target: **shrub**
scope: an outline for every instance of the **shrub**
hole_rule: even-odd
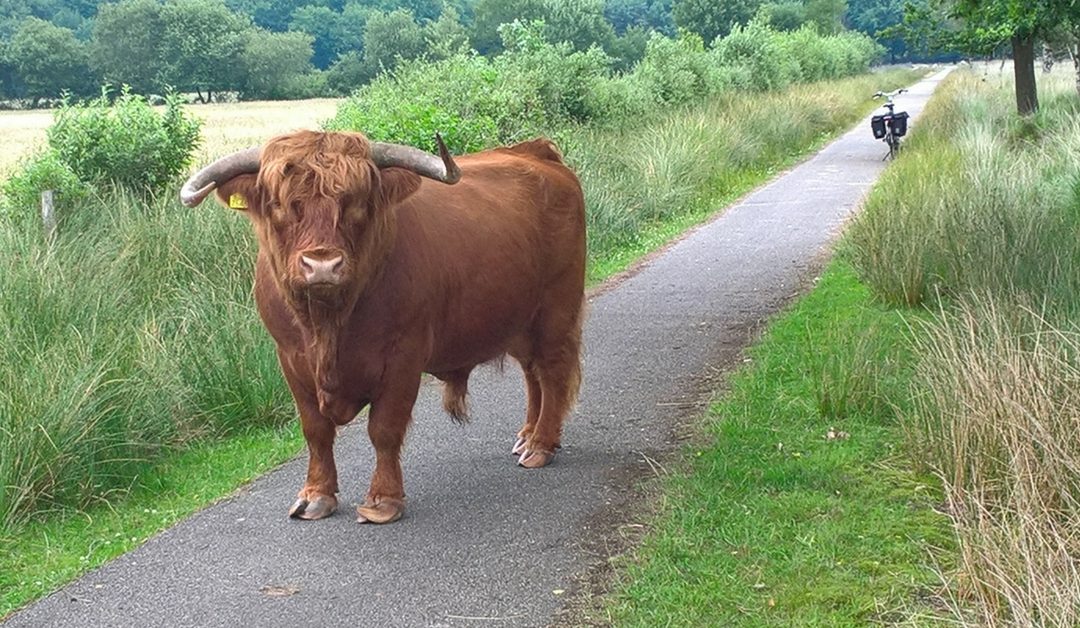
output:
[[[2,188],[5,206],[11,219],[19,221],[35,214],[40,201],[40,193],[45,190],[53,190],[56,194],[55,200],[58,209],[65,209],[74,207],[88,196],[90,189],[53,150],[47,150],[27,158],[11,177],[4,182]],[[66,213],[60,210],[59,215]]]
[[[499,27],[504,53],[492,59],[462,52],[443,60],[409,60],[357,90],[326,126],[330,129],[351,129],[369,134],[373,139],[405,143],[433,149],[433,133],[441,130],[452,150],[462,151],[509,143],[576,124],[606,125],[636,123],[645,115],[657,115],[662,107],[698,102],[709,96],[740,89],[776,89],[797,81],[846,75],[865,68],[876,53],[873,42],[864,35],[821,37],[810,27],[792,35],[775,31],[759,20],[717,41],[714,50],[707,50],[700,37],[686,32],[674,39],[655,33],[646,41],[643,60],[628,74],[612,74],[618,61],[596,46],[580,52],[567,43],[554,44],[546,40],[543,21],[514,21]],[[349,88],[348,76],[360,76],[359,58],[344,58],[330,71],[329,81],[338,91]],[[804,73],[797,59],[802,45],[815,47],[815,58]]]
[[[179,99],[174,95],[167,96],[164,112],[158,113],[143,97],[132,94],[125,89],[111,105],[106,94],[85,104],[64,103],[56,113],[54,125],[47,130],[49,146],[55,154],[81,181],[91,184],[111,183],[140,194],[155,194],[161,191],[189,165],[198,142],[200,123],[182,110]]]
[[[475,150],[500,142],[505,133],[535,126],[529,116],[537,97],[513,92],[498,84],[497,74],[490,61],[478,55],[461,54],[439,62],[408,61],[357,90],[353,97],[343,103],[334,118],[327,122],[326,127],[333,130],[353,130],[365,133],[373,140],[403,143],[431,149],[435,132],[441,132],[452,152],[463,152]]]
[[[714,91],[716,86],[713,63],[706,52],[702,40],[696,35],[684,34],[676,40],[654,33],[647,43],[645,57],[633,73],[634,79],[641,82],[656,104],[681,104],[697,100]]]
[[[495,60],[494,64],[503,80],[520,92],[527,92],[531,87],[539,98],[545,122],[555,124],[567,121],[585,122],[606,116],[607,111],[595,110],[591,107],[598,102],[591,99],[598,86],[609,79],[609,69],[614,60],[596,46],[577,53],[569,43],[550,44],[543,39],[544,23],[539,21],[526,25],[516,21],[500,28],[506,52]]]
[[[758,90],[780,89],[800,79],[800,74],[797,55],[788,54],[780,42],[780,35],[760,19],[755,19],[744,26],[736,25],[726,37],[720,38],[714,42],[713,53],[718,65],[745,68],[751,79],[751,87]]]

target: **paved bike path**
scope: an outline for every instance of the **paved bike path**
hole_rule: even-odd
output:
[[[883,169],[884,143],[873,140],[865,120],[811,159],[758,190],[618,284],[592,297],[585,332],[585,380],[580,402],[564,433],[564,446],[552,466],[536,472],[517,468],[509,450],[524,412],[523,384],[517,367],[478,369],[471,382],[472,423],[456,426],[441,410],[437,386],[424,386],[403,456],[408,504],[405,518],[389,527],[355,524],[352,505],[363,499],[374,458],[363,426],[346,428],[337,443],[342,509],[335,517],[319,522],[290,521],[285,515],[305,475],[306,455],[255,481],[236,496],[203,511],[10,618],[5,626],[200,626],[515,626],[550,624],[576,579],[597,560],[594,541],[613,535],[624,521],[610,505],[625,502],[630,482],[648,472],[648,459],[671,449],[676,418],[698,402],[702,377],[730,365],[763,319],[775,313],[818,270],[832,240]],[[945,71],[914,85],[896,104],[916,118]]]

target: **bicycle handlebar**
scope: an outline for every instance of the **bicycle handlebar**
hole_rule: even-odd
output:
[[[900,88],[892,92],[887,93],[880,91],[876,92],[873,96],[874,100],[881,97],[891,98],[896,96],[900,94],[908,92],[908,90],[904,88]]]

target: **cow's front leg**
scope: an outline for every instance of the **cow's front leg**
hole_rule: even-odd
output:
[[[369,490],[364,503],[357,508],[358,521],[362,523],[389,523],[397,520],[404,514],[405,497],[400,459],[400,453],[408,426],[412,418],[412,411],[419,388],[421,374],[417,371],[403,374],[395,378],[372,404],[368,422],[368,432],[376,454],[376,464]]]
[[[289,511],[289,516],[293,518],[312,520],[328,517],[335,512],[337,505],[338,482],[333,447],[336,434],[336,423],[321,412],[316,396],[311,392],[311,383],[292,368],[290,362],[279,353],[284,375],[292,393],[300,416],[302,429],[309,452],[309,462],[306,482]]]
[[[337,426],[331,420],[320,413],[314,400],[296,400],[300,413],[302,429],[309,451],[309,462],[306,482],[289,512],[290,517],[308,520],[321,519],[333,514],[337,507],[337,495],[338,490],[337,473],[333,449]]]

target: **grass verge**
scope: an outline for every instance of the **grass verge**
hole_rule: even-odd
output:
[[[123,198],[103,200],[103,216],[83,216],[66,227],[79,237],[56,250],[41,250],[32,241],[34,233],[5,234],[21,255],[6,261],[8,282],[41,307],[40,315],[28,314],[25,303],[14,304],[0,322],[15,332],[5,349],[12,356],[11,393],[0,397],[0,419],[11,423],[3,430],[13,442],[9,452],[42,450],[41,441],[17,446],[15,438],[44,436],[46,429],[25,430],[27,416],[69,427],[71,449],[52,460],[0,454],[0,471],[15,477],[30,467],[34,482],[14,480],[8,485],[32,489],[42,481],[36,515],[22,513],[17,492],[1,506],[18,517],[3,531],[5,552],[0,553],[1,616],[138,544],[162,528],[235,489],[237,485],[295,454],[302,445],[294,433],[287,439],[279,426],[286,406],[272,373],[272,353],[261,335],[247,296],[249,247],[240,218],[202,209],[198,215],[169,206],[143,207]],[[611,194],[590,200],[590,213],[620,205],[649,210],[634,219],[633,228],[593,246],[590,279],[595,282],[625,267],[824,143],[875,106],[864,95],[912,82],[918,73],[898,71],[794,88],[778,94],[743,94],[722,102],[671,112],[639,130],[652,134],[648,152],[625,161],[626,133],[590,135],[591,153],[576,152],[586,189],[607,189]],[[115,462],[115,447],[128,447],[122,474],[87,468],[86,479],[53,486],[60,464],[81,463],[84,445],[105,464]],[[117,411],[132,399],[144,406],[137,429],[146,430],[136,443],[82,443],[83,426],[113,425],[122,438],[132,438],[128,415]],[[56,368],[49,355],[75,355],[84,364],[106,364],[110,367],[57,380],[46,375]],[[678,164],[679,193],[672,195],[647,176],[658,160]],[[39,349],[48,337],[48,329],[97,329],[95,336],[58,334],[66,340],[45,353]],[[101,302],[98,276],[135,290],[109,292],[108,303]],[[57,389],[81,392],[82,406],[57,400]],[[723,159],[710,144],[706,131],[725,137]],[[60,409],[75,407],[87,416],[71,422]],[[677,131],[685,120],[698,141],[688,142]],[[43,264],[55,269],[45,285],[37,279]],[[785,111],[801,111],[797,125],[779,115]],[[607,179],[595,165],[600,163],[616,164]],[[79,507],[55,501],[62,489]],[[140,262],[154,272],[130,276]],[[99,403],[92,395],[105,388],[109,394]],[[216,286],[207,305],[206,285]],[[234,446],[254,455],[235,455]]]
[[[1016,117],[1009,77],[979,77],[959,70],[940,87],[902,158],[890,166],[849,231],[840,254],[812,293],[773,324],[751,355],[753,364],[735,377],[732,391],[715,406],[704,427],[703,444],[689,456],[688,473],[667,480],[659,520],[638,555],[625,569],[620,589],[607,610],[619,625],[867,625],[1076,626],[1080,620],[1080,406],[1075,395],[1080,378],[1080,272],[1080,205],[1078,101],[1070,72],[1057,72],[1041,80],[1042,108],[1036,117]]]
[[[940,477],[958,548],[957,570],[941,574],[950,586],[949,607],[954,622],[965,625],[1075,626],[1080,624],[1080,444],[1077,434],[1080,408],[1075,395],[1080,379],[1080,173],[1080,108],[1071,71],[1058,71],[1040,79],[1041,108],[1036,116],[1016,116],[1010,76],[980,78],[969,72],[955,72],[926,111],[929,123],[877,189],[851,231],[853,260],[870,289],[884,302],[926,306],[935,316],[915,329],[919,362],[912,388],[913,406],[899,418],[908,433],[910,457]]]
[[[688,472],[667,479],[659,506],[661,515],[632,563],[627,565],[610,609],[612,621],[621,626],[765,626],[769,625],[840,626],[895,622],[932,615],[938,577],[928,566],[928,549],[950,545],[949,520],[933,509],[940,492],[932,475],[916,473],[901,455],[905,435],[895,423],[894,405],[902,406],[912,363],[904,316],[872,305],[870,295],[845,262],[833,262],[813,292],[773,322],[761,342],[749,352],[749,365],[733,377],[730,392],[709,411],[698,446],[689,452]]]

